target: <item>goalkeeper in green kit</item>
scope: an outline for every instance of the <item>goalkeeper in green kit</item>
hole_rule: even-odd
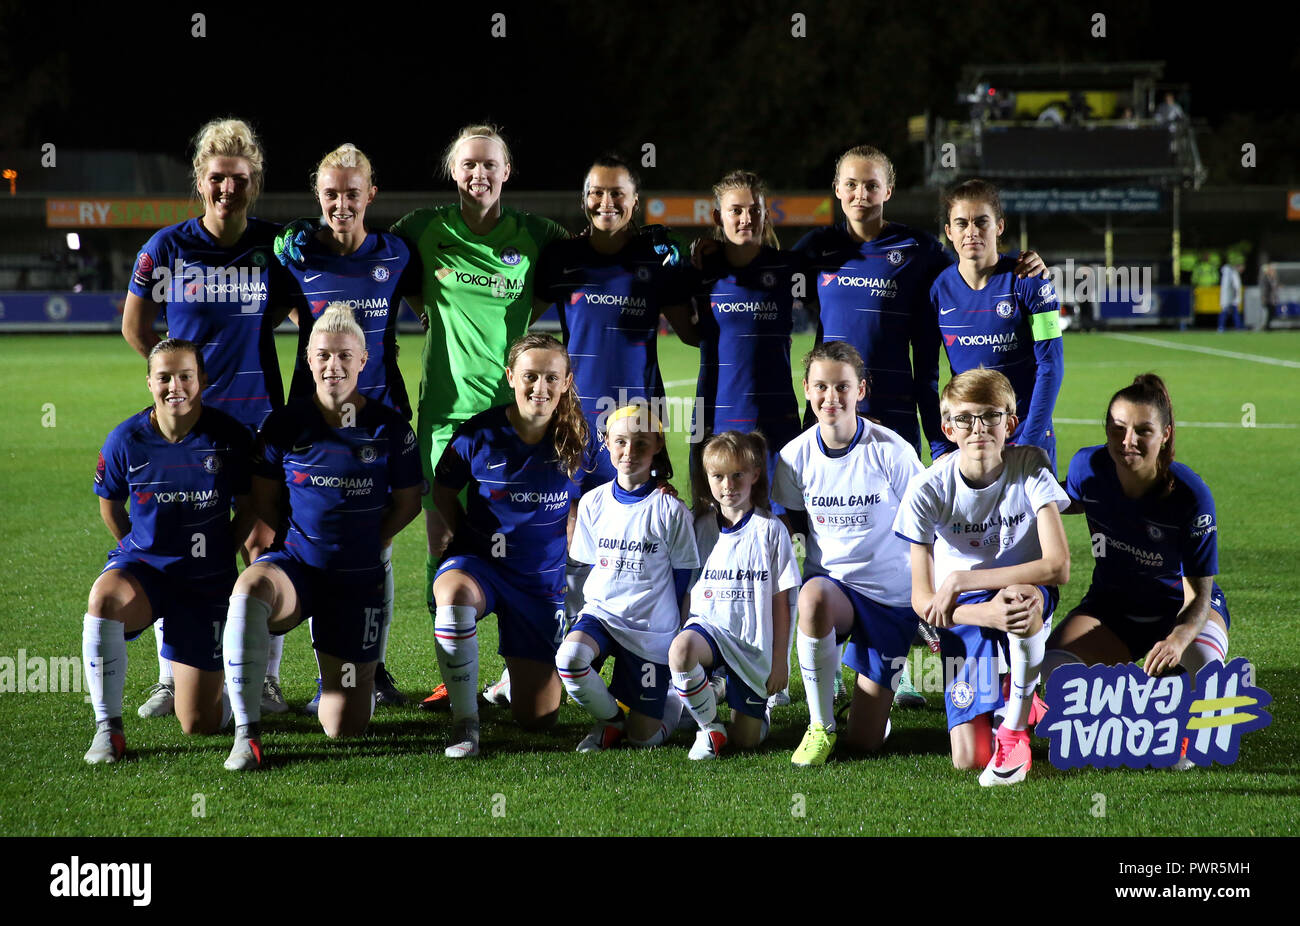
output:
[[[416,427],[426,478],[431,485],[433,471],[457,427],[475,414],[513,400],[503,373],[508,344],[526,332],[534,315],[533,287],[538,256],[549,242],[569,237],[561,226],[545,218],[501,206],[501,191],[511,172],[510,152],[494,126],[478,125],[463,128],[447,149],[443,168],[458,188],[460,204],[415,210],[397,222],[391,231],[403,238],[422,262],[422,313],[428,324]],[[447,540],[430,518],[432,494],[424,496],[427,539],[425,601],[431,601],[431,585]],[[445,707],[445,688],[441,685],[423,706]],[[537,315],[546,305],[536,304]]]

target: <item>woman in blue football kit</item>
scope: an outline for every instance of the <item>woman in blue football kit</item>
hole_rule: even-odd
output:
[[[614,479],[616,472],[599,437],[605,419],[616,407],[639,400],[661,405],[665,392],[656,354],[660,315],[664,315],[685,344],[697,344],[689,303],[695,283],[694,272],[665,253],[674,243],[657,239],[662,228],[640,233],[632,219],[639,202],[639,179],[629,165],[617,157],[600,157],[593,163],[584,181],[583,202],[589,224],[582,236],[550,244],[543,253],[537,280],[537,295],[557,307],[563,340],[573,361],[574,382],[587,420],[594,468],[583,478],[583,492]]]
[[[209,382],[204,401],[255,430],[270,411],[283,405],[283,390],[272,337],[276,319],[267,310],[273,306],[288,312],[272,282],[274,238],[280,226],[247,215],[262,188],[263,152],[249,125],[239,120],[227,119],[207,123],[196,138],[193,163],[197,190],[204,206],[204,215],[160,230],[149,239],[138,254],[123,309],[122,335],[144,357],[159,340],[152,327],[160,313],[166,319],[169,335],[191,341],[202,349]]]
[[[587,453],[587,426],[575,391],[567,353],[558,341],[545,334],[528,334],[513,342],[505,370],[516,401],[478,414],[459,427],[436,467],[432,491],[445,551],[434,582],[434,627],[438,660],[453,715],[453,734],[445,753],[450,759],[479,755],[477,622],[489,613],[497,614],[501,655],[505,658],[511,685],[510,704],[516,720],[528,730],[550,726],[557,714],[563,692],[553,661],[564,627],[565,555],[579,488],[576,481]],[[465,489],[469,505],[462,509],[458,496]]]
[[[216,733],[222,718],[221,631],[225,616],[224,603],[236,578],[235,554],[250,532],[254,520],[249,502],[251,435],[240,423],[221,412],[203,406],[204,368],[201,351],[191,342],[169,338],[154,345],[149,354],[147,383],[155,401],[152,407],[126,420],[111,432],[98,458],[94,490],[100,497],[100,514],[118,544],[91,590],[83,625],[82,641],[85,673],[98,727],[85,760],[91,764],[118,762],[126,751],[121,718],[127,659],[125,643],[156,621],[167,620],[160,648],[174,670],[175,711],[185,733]],[[238,516],[232,526],[231,507],[238,500]]]
[[[1053,413],[1063,377],[1063,354],[1058,297],[1051,281],[1018,278],[1016,259],[999,255],[997,245],[1005,226],[998,190],[985,180],[969,180],[949,190],[944,200],[945,232],[957,252],[959,262],[944,269],[929,290],[930,311],[939,328],[953,375],[981,367],[996,370],[1008,377],[1017,398],[1016,415],[1020,422],[1008,443],[1039,446],[1047,452],[1054,472],[1056,465]]]
[[[700,473],[699,450],[708,436],[729,430],[762,432],[769,450],[766,471],[770,480],[779,450],[803,431],[792,381],[790,353],[795,292],[812,281],[804,256],[780,250],[767,207],[767,187],[756,173],[740,170],[728,173],[713,187],[715,235],[723,245],[702,259],[703,288],[696,300],[700,358],[696,414],[702,416],[693,429],[701,440],[692,447],[692,483],[697,508],[709,504],[711,494]],[[772,514],[784,514],[784,507],[772,502]]]
[[[376,196],[372,166],[367,156],[352,144],[343,144],[320,160],[311,182],[321,209],[320,225],[299,247],[300,259],[286,264],[299,334],[298,355],[288,397],[310,396],[316,388],[306,356],[314,323],[330,303],[341,302],[352,307],[365,336],[367,361],[358,378],[358,391],[368,399],[390,406],[410,421],[412,408],[398,363],[397,322],[403,296],[418,306],[422,265],[404,240],[389,232],[367,230],[365,212]],[[381,633],[375,684],[378,704],[401,704],[406,701],[384,665],[394,597],[390,544],[384,548],[385,619]],[[318,704],[315,700],[308,705],[309,712]]]
[[[168,337],[186,339],[201,348],[208,377],[204,404],[236,418],[254,433],[271,409],[282,407],[284,395],[273,339],[274,328],[288,311],[273,255],[273,241],[280,226],[248,216],[263,184],[264,158],[260,142],[246,123],[234,118],[209,121],[196,136],[193,163],[196,187],[205,214],[163,229],[151,236],[137,256],[123,309],[122,332],[127,342],[145,358],[159,339],[153,327],[160,313],[166,320]],[[172,671],[159,652],[159,681],[140,710],[141,717],[172,713]],[[275,680],[278,671],[278,653],[267,681],[268,710],[287,711]],[[164,626],[155,624],[160,648]]]
[[[1174,461],[1174,421],[1171,401],[1163,380],[1153,374],[1142,374],[1110,400],[1105,421],[1106,444],[1081,449],[1071,460],[1065,486],[1072,503],[1068,513],[1086,513],[1095,557],[1093,580],[1083,599],[1049,637],[1042,678],[1064,663],[1119,664],[1145,658],[1145,670],[1154,677],[1182,666],[1194,676],[1205,664],[1226,659],[1230,621],[1224,595],[1214,578],[1218,570],[1215,504],[1207,485],[1188,466]]]
[[[323,685],[318,716],[329,737],[360,735],[373,712],[373,682],[383,621],[383,547],[419,513],[423,481],[415,435],[401,414],[359,393],[358,380],[366,362],[365,337],[349,306],[332,304],[315,324],[307,353],[317,388],[312,396],[295,399],[268,417],[259,434],[252,499],[259,518],[259,540],[273,531],[287,507],[288,531],[280,548],[262,554],[241,574],[230,597],[224,641],[228,687],[236,724],[235,742],[225,767],[235,771],[262,766],[259,689],[271,633],[284,634],[309,617]]]

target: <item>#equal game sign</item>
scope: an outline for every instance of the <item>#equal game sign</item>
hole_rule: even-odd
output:
[[[1050,709],[1035,729],[1050,740],[1050,760],[1056,768],[1170,767],[1179,760],[1183,741],[1187,740],[1186,757],[1198,766],[1235,763],[1242,735],[1268,726],[1273,718],[1263,708],[1271,703],[1271,695],[1254,685],[1254,667],[1242,656],[1226,664],[1216,663],[1203,667],[1194,680],[1185,674],[1153,678],[1133,663],[1114,667],[1071,665],[1061,667],[1051,675],[1045,696]]]

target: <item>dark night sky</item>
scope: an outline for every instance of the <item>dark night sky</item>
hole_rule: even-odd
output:
[[[368,150],[388,188],[423,189],[447,184],[430,176],[439,151],[460,124],[485,118],[504,124],[515,151],[517,185],[535,189],[575,189],[591,156],[611,148],[635,154],[644,140],[658,144],[661,173],[645,182],[706,184],[719,164],[771,167],[775,184],[820,186],[836,153],[854,142],[874,141],[906,163],[905,117],[929,107],[954,114],[953,93],[963,63],[1164,60],[1166,82],[1191,85],[1192,113],[1216,125],[1235,112],[1272,120],[1294,111],[1294,75],[1300,72],[1296,22],[1208,21],[1189,9],[1134,0],[1107,10],[1107,38],[1089,37],[1089,11],[1043,3],[928,4],[751,0],[747,3],[495,3],[451,8],[437,3],[387,13],[380,4],[353,4],[333,10],[303,3],[78,6],[0,1],[0,85],[9,113],[0,117],[0,151],[56,140],[63,146],[161,152],[188,159],[188,139],[208,117],[233,113],[254,122],[268,150],[268,191],[297,191],[319,155],[346,139]],[[808,38],[790,38],[790,14],[806,12]],[[207,14],[207,38],[190,37],[192,12]],[[507,38],[491,38],[491,15],[506,14]],[[798,148],[799,159],[780,161],[771,152]]]

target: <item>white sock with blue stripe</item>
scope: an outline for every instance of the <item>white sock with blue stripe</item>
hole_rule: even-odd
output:
[[[1195,639],[1184,651],[1181,662],[1186,671],[1194,677],[1206,665],[1217,662],[1221,663],[1225,660],[1228,649],[1228,641],[1226,631],[1215,622],[1207,620],[1204,626]]]
[[[435,608],[434,626],[437,657],[443,681],[447,688],[453,720],[478,719],[477,688],[479,671],[476,608],[468,605],[440,605]]]
[[[703,667],[697,665],[690,673],[672,672],[672,681],[678,695],[701,728],[717,719],[717,706],[715,694]]]
[[[595,651],[586,644],[566,639],[559,647],[556,656],[556,666],[567,693],[594,718],[601,721],[610,721],[622,718],[622,712],[600,675],[591,665],[596,656]]]

